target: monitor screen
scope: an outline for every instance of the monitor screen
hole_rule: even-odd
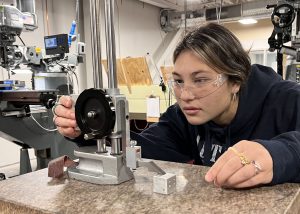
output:
[[[57,38],[55,37],[51,37],[53,38],[49,38],[45,39],[45,47],[46,49],[51,48],[56,48],[57,46]]]

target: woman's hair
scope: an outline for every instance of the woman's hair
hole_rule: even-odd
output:
[[[217,72],[227,74],[229,81],[240,84],[240,85],[244,85],[250,73],[251,67],[250,59],[247,52],[243,48],[241,44],[234,34],[224,27],[218,24],[210,23],[194,30],[188,33],[183,39],[177,46],[174,52],[173,57],[173,62],[175,63],[179,55],[183,52],[187,50],[193,51],[206,64]]]

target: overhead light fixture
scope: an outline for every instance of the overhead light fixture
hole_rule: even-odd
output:
[[[257,23],[257,20],[252,18],[247,18],[238,20],[239,22],[239,23],[247,25],[248,24],[253,24]]]

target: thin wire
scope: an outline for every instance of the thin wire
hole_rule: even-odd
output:
[[[69,76],[70,76],[69,72],[67,72],[67,83],[68,95],[70,95],[71,94],[70,89],[70,80]]]
[[[57,127],[56,129],[49,129],[45,128],[34,118],[32,114],[30,115],[32,116],[30,116],[37,125],[41,128],[46,131],[51,132],[57,131]]]
[[[165,102],[166,107],[170,107],[168,105],[166,94],[166,92],[162,93],[164,94]]]
[[[70,66],[65,66],[61,64],[58,62],[56,62],[56,64],[62,67],[67,70],[67,74],[70,75],[69,73],[70,71],[72,75],[71,78],[74,74],[77,86],[77,92],[79,95],[79,82],[78,77],[74,69],[72,70]],[[70,91],[68,89],[68,91],[70,95]],[[73,84],[73,80],[72,78],[72,82]],[[73,88],[74,90],[74,87]]]
[[[148,127],[149,123],[147,122],[146,126],[143,128],[138,128],[136,122],[135,118],[133,121],[134,123],[135,128],[139,131],[143,131],[144,130]]]
[[[77,86],[77,92],[79,95],[79,87],[78,83],[79,85],[78,77],[75,71],[73,70],[71,70],[72,73],[75,77],[76,82]]]
[[[18,34],[18,37],[24,46],[26,46],[24,42],[20,36]]]

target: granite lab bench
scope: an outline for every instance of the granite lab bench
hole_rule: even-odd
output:
[[[159,161],[155,161],[158,165],[167,172],[176,174],[177,184],[175,192],[169,195],[164,195],[152,192],[152,181],[154,173],[149,171],[145,168],[138,168],[134,173],[135,179],[118,185],[97,185],[69,179],[66,177],[59,180],[50,179],[47,175],[47,169],[44,169],[9,179],[0,182],[0,213],[85,213],[153,213],[157,214],[161,213],[165,214],[182,213],[226,213],[230,214],[239,213],[270,213],[274,214],[279,213],[289,213],[293,214],[300,213],[300,184],[285,184],[273,186],[262,187],[246,190],[228,190],[217,188],[210,184],[207,184],[204,180],[204,176],[208,169],[207,167]]]

